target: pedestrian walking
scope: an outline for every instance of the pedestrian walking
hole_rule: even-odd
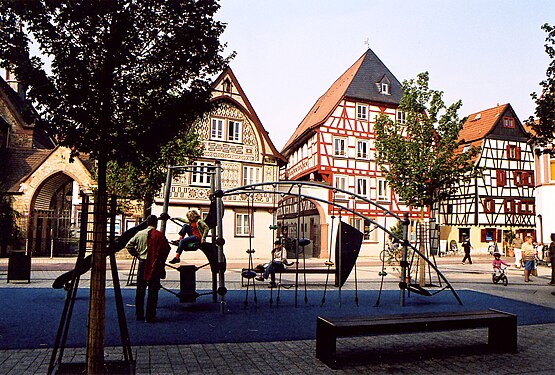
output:
[[[515,237],[512,241],[512,243],[515,259],[515,267],[519,269],[522,267],[523,256],[522,249],[523,241],[521,233],[517,233]]]
[[[530,282],[530,276],[535,267],[535,249],[533,245],[533,240],[531,236],[527,236],[524,243],[522,245],[522,254],[524,261],[524,282]]]
[[[150,215],[147,219],[148,228],[140,231],[127,243],[126,248],[130,253],[138,258],[137,285],[135,302],[136,308],[136,319],[152,323],[156,321],[156,311],[161,278],[165,278],[165,262],[170,251],[170,246],[164,234],[156,229],[158,218],[154,215]],[[144,303],[147,287],[148,289],[148,295],[145,314]]]
[[[472,247],[472,246],[468,237],[469,236],[464,236],[462,241],[461,246],[463,249],[465,254],[463,259],[462,260],[462,264],[466,264],[466,260],[468,259],[469,264],[472,264],[471,256],[470,254]]]

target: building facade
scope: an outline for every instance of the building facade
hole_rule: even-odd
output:
[[[80,192],[91,192],[95,184],[91,171],[93,166],[91,161],[84,157],[76,157],[70,162],[70,149],[57,146],[35,122],[36,115],[33,108],[26,102],[23,95],[25,90],[19,87],[17,82],[8,72],[4,72],[6,80],[0,78],[0,194],[20,216],[19,225],[22,235],[20,243],[10,245],[10,249],[2,249],[1,256],[6,256],[9,250],[25,250],[34,256],[47,256],[74,255],[77,248],[76,230],[80,205],[78,196]]]
[[[278,181],[280,165],[285,161],[271,141],[261,122],[231,69],[227,68],[213,83],[212,102],[216,105],[210,113],[195,123],[204,147],[204,154],[194,162],[195,170],[176,175],[172,182],[168,212],[171,217],[185,218],[186,212],[196,208],[203,216],[208,213],[213,175],[207,173],[217,160],[221,163],[221,182],[223,190],[261,182]],[[272,233],[270,227],[274,222],[277,194],[265,193],[234,195],[224,197],[223,235],[226,242],[225,253],[228,258],[247,258],[247,249],[253,249],[262,257],[269,257],[272,246]],[[165,232],[169,239],[177,239],[180,226],[169,221]],[[152,213],[162,213],[163,197],[159,196],[155,201]]]
[[[463,236],[469,236],[473,247],[478,250],[487,251],[490,244],[497,244],[498,249],[505,250],[513,234],[531,235],[535,237],[536,213],[534,193],[535,179],[534,154],[531,146],[527,143],[529,136],[509,103],[471,114],[465,122],[459,136],[464,142],[462,153],[472,145],[478,146],[482,149],[475,162],[480,174],[469,181],[460,183],[449,199],[441,203],[440,210],[442,222],[440,238],[444,247],[459,244]]]
[[[397,110],[402,94],[402,85],[372,50],[368,49],[350,68],[345,71],[315,103],[283,148],[282,153],[287,159],[287,165],[282,172],[281,179],[314,181],[363,196],[400,215],[408,212],[415,219],[420,213],[403,204],[388,185],[376,161],[376,155],[374,126],[378,115],[385,114],[400,121],[404,121],[404,113]],[[336,230],[332,226],[332,218],[340,216],[339,210],[331,205],[313,201],[309,210],[304,211],[303,220],[310,224],[303,226],[305,233],[301,236],[311,238],[319,249],[312,249],[313,256],[326,256],[332,247],[327,234]],[[329,190],[326,201],[339,203],[389,228],[397,224],[397,220],[375,206],[346,193]],[[341,219],[365,233],[361,254],[376,255],[382,250],[385,237],[383,232],[378,230],[362,218],[343,210]],[[294,220],[295,212],[284,219]]]

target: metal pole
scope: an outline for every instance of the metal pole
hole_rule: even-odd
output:
[[[223,205],[223,196],[221,180],[221,162],[217,159],[215,163],[216,172],[215,176],[216,178],[215,185],[216,191],[215,198],[216,196],[217,236],[216,243],[218,248],[219,280],[219,290],[225,291],[225,273],[223,269],[224,259],[224,243],[222,223]],[[220,293],[220,312],[225,313],[226,302],[225,301],[225,293]]]
[[[403,241],[402,248],[402,254],[401,267],[402,271],[401,275],[402,279],[400,283],[401,290],[400,299],[400,304],[402,307],[405,306],[405,291],[408,286],[407,283],[407,268],[408,264],[407,259],[407,254],[409,242],[408,239],[408,229],[410,222],[408,213],[406,213],[402,222],[403,231],[402,232]]]
[[[218,273],[211,270],[212,282],[212,302],[215,303],[217,302],[217,297],[218,277]],[[210,175],[209,173],[210,179],[210,188],[212,199],[215,199],[215,177],[213,173],[211,173]],[[210,232],[211,232],[211,239],[212,243],[215,243],[216,235],[216,231],[213,227]],[[213,202],[210,202],[210,206],[211,204]]]
[[[298,295],[298,281],[299,269],[299,265],[300,233],[301,228],[300,227],[301,204],[301,185],[298,185],[297,208],[297,230],[296,253],[296,260],[295,293],[295,307],[297,307]]]
[[[168,169],[164,193],[164,199],[162,211],[162,218],[160,226],[160,231],[165,234],[167,222],[169,203],[171,190],[172,176],[172,169],[170,165],[168,165]]]

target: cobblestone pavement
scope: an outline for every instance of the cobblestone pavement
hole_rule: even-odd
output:
[[[132,347],[138,374],[404,374],[555,374],[555,324],[518,326],[518,354],[496,354],[487,349],[487,333],[484,329],[418,334],[347,338],[338,339],[338,355],[341,360],[338,370],[332,370],[315,358],[315,340],[239,343],[151,346]],[[509,272],[509,287],[491,284],[490,267],[491,258],[486,255],[474,256],[474,265],[462,265],[458,256],[436,258],[438,267],[457,290],[468,289],[539,305],[555,308],[555,288],[548,285],[550,269],[544,265],[538,268],[539,275],[530,283],[524,283],[522,270],[511,268]],[[0,374],[44,374],[47,370],[52,349],[0,350]],[[50,287],[55,277],[72,268],[75,259],[56,259],[33,258],[31,283],[6,283],[7,259],[0,259],[0,288]],[[357,270],[359,289],[378,289],[380,265],[375,259],[360,259]],[[240,273],[247,261],[229,260],[226,276],[228,289],[241,289]],[[66,348],[64,362],[85,362],[85,348]],[[124,286],[129,273],[130,260],[118,260],[119,277]],[[210,277],[208,270],[201,269],[197,274],[198,289],[208,289]],[[396,289],[398,281],[395,271],[390,268],[384,283],[384,289]],[[309,275],[308,286],[313,289],[323,288],[325,275]],[[165,287],[178,289],[178,272],[169,269]],[[105,348],[106,360],[122,360],[121,348]],[[81,287],[88,287],[89,273],[81,277]],[[322,260],[308,260],[309,266],[321,266]],[[190,257],[188,261],[202,265],[203,259]],[[348,280],[345,289],[354,287]]]

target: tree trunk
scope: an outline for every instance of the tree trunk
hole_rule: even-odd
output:
[[[103,157],[98,159],[98,189],[95,195],[94,202],[94,224],[93,245],[89,304],[87,334],[87,374],[99,374],[104,373],[104,345],[105,323],[105,308],[106,266],[107,232],[107,207],[106,184],[106,161]]]
[[[422,205],[420,211],[420,215],[419,222],[420,220],[419,240],[418,238],[419,245],[419,249],[420,253],[426,256],[426,247],[424,243],[425,236],[424,235],[424,205]],[[426,283],[426,269],[425,265],[426,265],[424,258],[420,256],[419,261],[419,278],[418,282],[421,287],[425,287]]]

